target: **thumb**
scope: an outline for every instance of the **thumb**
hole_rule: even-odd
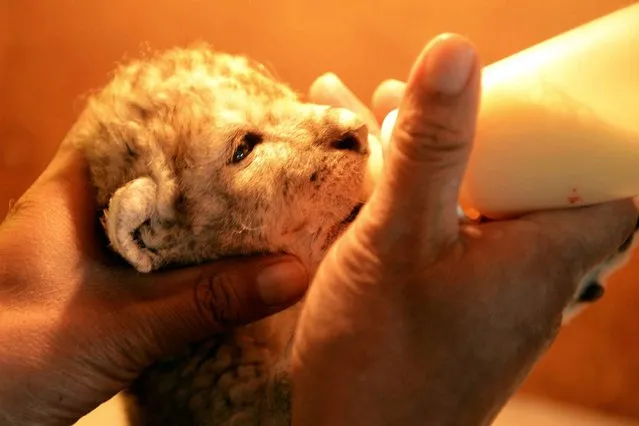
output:
[[[263,318],[289,307],[303,297],[308,285],[308,276],[300,262],[294,258],[281,256],[222,260],[203,266],[158,274],[156,278],[148,277],[149,281],[144,287],[159,290],[144,303],[135,303],[135,309],[139,309],[135,316],[145,323],[145,331],[156,338],[160,355],[168,354],[175,349]]]
[[[386,155],[384,173],[378,184],[377,192],[370,202],[370,211],[383,221],[386,229],[384,234],[410,238],[427,238],[429,247],[436,247],[450,242],[459,236],[457,206],[460,185],[471,149],[479,100],[480,68],[473,45],[459,35],[443,35],[430,42],[415,64],[408,79]]]

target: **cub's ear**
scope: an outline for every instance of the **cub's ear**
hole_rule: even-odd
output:
[[[157,217],[158,185],[149,177],[142,177],[131,181],[116,191],[110,199],[108,209],[105,213],[104,226],[113,249],[140,272],[147,273],[159,267],[162,260],[153,249],[146,246],[139,238],[140,229],[143,225],[155,222]]]

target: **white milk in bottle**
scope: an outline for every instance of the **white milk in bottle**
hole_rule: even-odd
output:
[[[473,151],[461,189],[460,205],[472,215],[478,213],[488,218],[499,219],[537,210],[581,206],[639,195],[639,2],[483,68],[482,99]],[[397,111],[392,111],[384,121],[381,138],[389,139]],[[372,167],[382,167],[377,157]]]

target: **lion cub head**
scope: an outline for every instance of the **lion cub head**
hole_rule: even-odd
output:
[[[327,248],[354,218],[362,204],[362,183],[368,151],[366,125],[349,111],[302,102],[292,90],[276,80],[261,66],[244,57],[215,52],[204,45],[186,49],[174,49],[135,61],[119,68],[109,83],[92,97],[68,137],[85,155],[97,193],[98,206],[105,211],[104,224],[112,247],[139,271],[146,272],[174,264],[192,264],[224,256],[281,252],[293,253],[311,265],[319,261]]]

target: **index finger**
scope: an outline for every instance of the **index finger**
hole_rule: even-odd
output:
[[[621,200],[587,207],[571,209],[541,212],[528,215],[519,220],[528,220],[538,225],[541,232],[540,237],[545,239],[550,246],[553,252],[562,257],[569,272],[576,279],[581,279],[585,273],[597,264],[617,252],[624,242],[632,235],[637,225],[638,214],[635,204],[630,200]]]

